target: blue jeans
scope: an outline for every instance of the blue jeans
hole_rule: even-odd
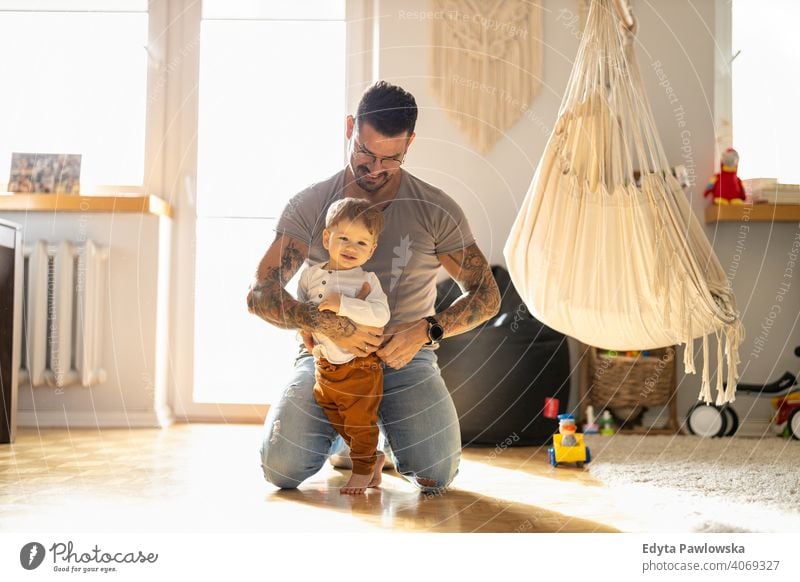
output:
[[[384,370],[384,393],[378,413],[378,426],[390,446],[397,471],[425,492],[438,492],[448,486],[457,473],[461,454],[460,432],[457,414],[451,397],[441,377],[436,354],[431,350],[423,349],[400,371],[386,366]],[[301,354],[295,362],[294,374],[278,403],[271,406],[265,423],[261,454],[262,467],[266,480],[281,488],[293,488],[319,471],[328,457],[345,446],[343,442],[312,395],[315,381],[313,356]]]

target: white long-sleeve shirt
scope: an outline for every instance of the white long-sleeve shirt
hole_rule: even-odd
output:
[[[301,274],[298,284],[297,296],[299,301],[306,303],[311,302],[317,305],[327,296],[333,293],[342,293],[339,315],[346,317],[359,324],[377,327],[384,327],[390,319],[390,312],[387,298],[382,289],[379,279],[374,273],[365,271],[360,267],[344,270],[329,270],[324,268],[324,263],[306,268]],[[320,333],[313,333],[314,340],[319,347],[319,354],[331,363],[342,364],[354,359],[355,355],[338,347],[330,338]],[[371,289],[369,294],[363,301],[355,297],[365,282],[369,283]]]

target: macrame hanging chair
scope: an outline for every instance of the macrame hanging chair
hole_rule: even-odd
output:
[[[717,338],[717,404],[734,401],[739,347],[744,335],[732,292],[720,264],[666,158],[645,93],[632,46],[633,20],[627,28],[616,15],[611,0],[593,0],[559,116],[503,252],[513,281],[532,314],[547,325],[590,345],[616,350],[647,349],[685,343],[684,365],[687,373],[695,373],[693,339],[702,337],[703,367],[700,398],[711,403],[709,334]],[[727,360],[727,386],[723,385],[723,359]],[[635,169],[640,170],[640,181],[634,180]]]

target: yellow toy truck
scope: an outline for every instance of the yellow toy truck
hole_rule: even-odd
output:
[[[553,436],[553,446],[548,449],[549,462],[553,467],[557,467],[559,463],[574,462],[580,468],[592,461],[590,450],[585,444],[584,439],[584,435],[576,433],[576,426],[573,414],[562,414],[558,415],[559,423],[559,433]]]

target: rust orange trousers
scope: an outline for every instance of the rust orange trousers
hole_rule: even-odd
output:
[[[323,409],[331,424],[342,437],[349,447],[353,467],[352,471],[356,474],[371,474],[377,459],[377,447],[379,432],[377,425],[378,410],[383,392],[383,362],[374,353],[364,357],[357,357],[343,364],[334,364],[320,357],[316,362],[314,394],[317,402]]]

